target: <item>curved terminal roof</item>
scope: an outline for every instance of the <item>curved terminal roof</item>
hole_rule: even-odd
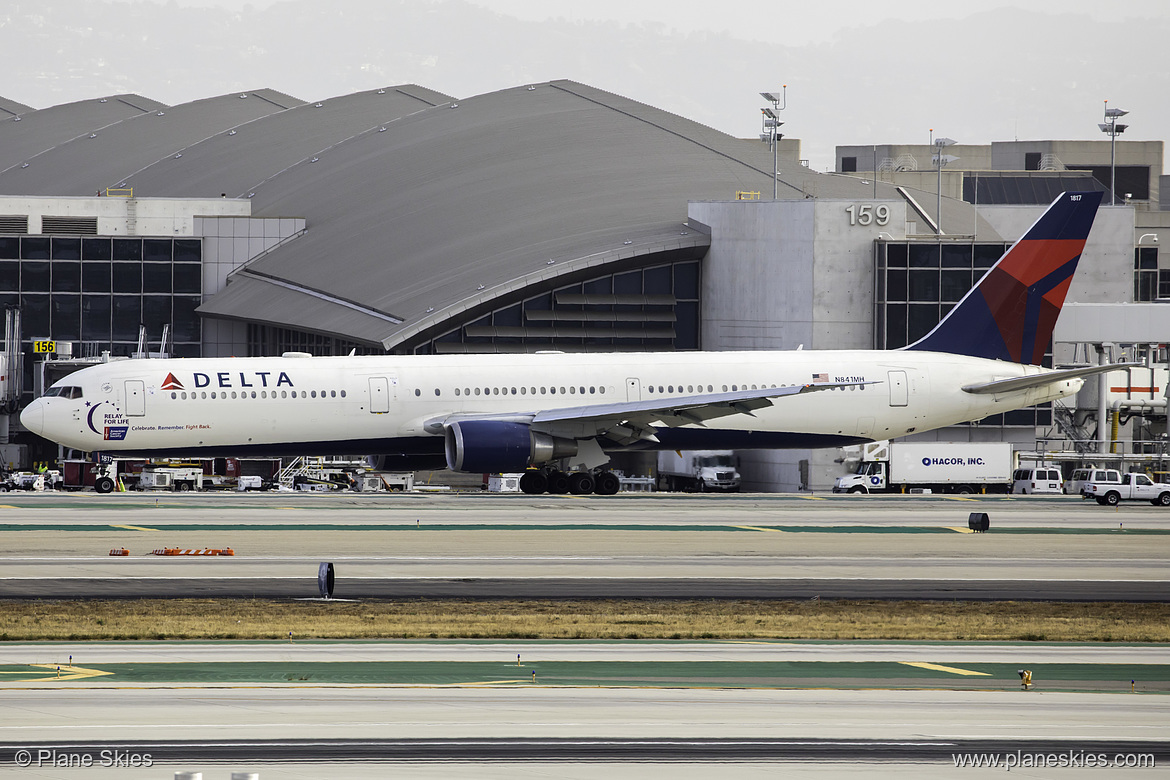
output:
[[[405,350],[482,312],[517,300],[530,292],[621,267],[647,265],[681,253],[702,255],[710,238],[685,226],[688,200],[731,200],[737,191],[771,189],[772,154],[758,140],[745,141],[641,103],[574,82],[556,81],[488,94],[406,116],[382,132],[368,132],[287,171],[255,190],[253,213],[258,216],[308,216],[308,232],[238,271],[225,290],[199,309],[206,315],[281,324]],[[872,184],[855,178],[815,174],[790,159],[779,197],[872,197]],[[882,186],[882,194],[897,197],[892,187]]]
[[[710,237],[686,225],[688,200],[732,200],[738,190],[771,193],[773,154],[758,139],[743,140],[644,104],[569,80],[513,88],[460,101],[412,84],[309,103],[269,90],[231,94],[167,108],[135,96],[81,102],[0,120],[0,160],[17,157],[30,165],[0,170],[0,194],[69,196],[132,183],[136,196],[213,197],[220,193],[249,197],[254,217],[304,217],[308,229],[237,270],[225,289],[199,308],[204,315],[283,326],[406,351],[486,312],[535,294],[616,271],[703,257]],[[930,225],[934,197],[852,177],[814,173],[794,159],[780,159],[779,198],[905,198]],[[982,237],[997,233],[963,201],[943,199],[943,223],[977,225]],[[35,152],[25,152],[34,119],[48,125]]]
[[[7,118],[33,111],[33,108],[4,97],[0,95],[0,121]]]
[[[506,90],[422,111],[348,141],[281,174],[255,191],[253,214],[259,216],[308,215],[307,233],[251,263],[200,311],[214,316],[266,320],[401,349],[444,327],[453,315],[461,318],[555,277],[605,273],[600,268],[667,251],[707,246],[708,237],[685,226],[688,199],[732,199],[736,190],[758,190],[767,183],[771,156],[759,143],[741,141],[680,117],[585,85],[564,81]]]
[[[90,196],[107,187],[117,187],[131,175],[165,156],[180,153],[182,149],[221,131],[259,117],[299,105],[304,102],[272,90],[260,90],[253,92],[235,93],[133,115],[47,149],[26,160],[28,167],[12,167],[0,173],[0,195]]]
[[[84,137],[131,117],[167,108],[164,104],[133,94],[123,94],[79,101],[38,110],[32,110],[0,123],[0,171],[19,166],[40,154],[74,139]],[[32,194],[25,192],[13,192],[5,194]]]
[[[229,197],[245,197],[252,188],[289,167],[355,135],[413,112],[451,101],[452,97],[415,85],[401,85],[308,103],[259,117],[219,132],[182,150],[182,156],[169,155],[127,178],[126,182],[139,197],[157,196],[191,198],[214,197],[225,194]]]

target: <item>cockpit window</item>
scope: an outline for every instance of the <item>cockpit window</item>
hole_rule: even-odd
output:
[[[82,388],[75,386],[57,386],[48,389],[44,394],[44,397],[60,397],[72,399],[79,399],[83,397]]]

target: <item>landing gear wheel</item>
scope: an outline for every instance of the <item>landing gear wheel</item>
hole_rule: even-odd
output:
[[[546,490],[548,486],[548,481],[543,473],[538,471],[528,471],[521,476],[519,484],[521,491],[526,494],[533,495],[543,494]]]
[[[550,494],[563,495],[569,493],[571,487],[569,475],[559,471],[553,471],[547,475],[547,489]]]
[[[100,477],[95,480],[95,488],[96,492],[102,494],[111,493],[114,489],[114,481],[108,477]]]
[[[570,492],[575,495],[584,495],[594,493],[595,481],[591,473],[585,472],[575,472],[569,477],[570,483]]]
[[[620,491],[620,479],[612,472],[606,471],[598,474],[595,480],[594,492],[599,495],[614,495]]]

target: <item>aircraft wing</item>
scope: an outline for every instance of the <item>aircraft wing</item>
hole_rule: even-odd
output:
[[[1053,371],[1021,377],[1003,379],[963,386],[962,391],[975,394],[989,394],[1004,393],[1040,387],[1057,382],[1086,377],[1125,368],[1146,367],[1143,363],[1129,362]]]
[[[672,427],[687,425],[702,425],[708,420],[736,414],[751,414],[756,410],[770,406],[779,399],[808,393],[878,383],[870,382],[819,382],[800,385],[658,398],[559,408],[529,412],[486,414],[464,413],[429,420],[426,429],[435,432],[442,427],[454,422],[486,419],[527,423],[556,434],[581,438],[603,435],[625,442],[654,438],[651,426],[657,424]]]

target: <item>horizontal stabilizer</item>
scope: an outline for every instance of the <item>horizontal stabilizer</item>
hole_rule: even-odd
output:
[[[1140,367],[1145,367],[1145,364],[1130,362],[1063,370],[1049,371],[1039,374],[1034,374],[1022,377],[1010,378],[964,386],[963,391],[975,394],[995,394],[1012,392],[1034,388],[1072,379],[1083,378],[1120,369]]]

